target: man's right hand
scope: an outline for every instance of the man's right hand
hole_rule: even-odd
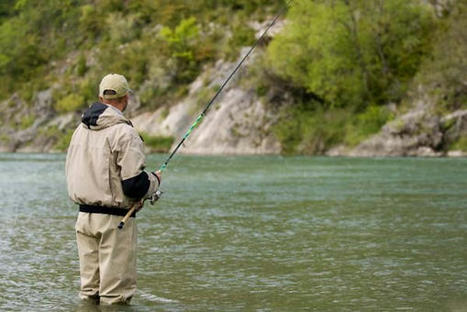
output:
[[[148,200],[147,199],[151,201],[151,204],[154,204],[155,201],[157,201],[162,193],[162,192],[158,190],[160,186],[161,182],[161,172],[159,169],[158,171],[152,172],[151,173],[156,179],[158,184],[154,186],[151,190],[150,189],[146,195],[145,194],[144,200]]]
[[[152,173],[156,176],[156,177],[158,181],[158,187],[161,183],[161,178],[162,172],[159,170],[156,171]]]

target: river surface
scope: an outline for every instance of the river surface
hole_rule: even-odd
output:
[[[77,208],[67,197],[64,173],[64,154],[0,154],[0,311],[364,311],[467,311],[467,159],[382,158],[378,159],[281,157],[220,157],[176,156],[163,176],[164,197],[154,206],[147,205],[138,215],[138,291],[130,306],[106,307],[81,302],[78,298],[79,268],[74,229]],[[164,155],[150,155],[147,162],[150,168],[158,167]]]

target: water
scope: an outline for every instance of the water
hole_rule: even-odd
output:
[[[467,159],[367,159],[284,157],[211,157],[177,156],[164,176],[164,197],[155,207],[147,205],[137,218],[139,235],[138,262],[138,291],[130,307],[105,307],[83,303],[78,299],[79,273],[74,227],[77,209],[67,198],[64,174],[64,155],[20,154],[0,154],[0,311],[459,311],[467,311]],[[153,155],[148,158],[148,167],[157,168],[164,155]]]

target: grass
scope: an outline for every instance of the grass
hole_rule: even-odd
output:
[[[353,147],[380,130],[381,126],[394,117],[385,107],[370,107],[365,111],[361,113],[357,113],[344,109],[330,109],[318,108],[310,110],[302,108],[304,106],[298,106],[291,109],[284,110],[279,121],[274,128],[274,133],[281,143],[283,154],[323,154],[332,147],[341,144]]]
[[[33,124],[35,120],[35,116],[33,115],[26,115],[22,117],[21,120],[19,127],[23,130],[28,128],[33,125]]]
[[[174,141],[174,137],[160,136],[153,136],[143,132],[141,135],[143,139],[145,144],[152,152],[156,152],[165,153],[169,151]]]
[[[65,132],[61,132],[57,130],[57,140],[53,148],[59,151],[66,151],[68,147],[72,137],[74,130],[70,129],[66,130]]]
[[[463,135],[465,136],[462,136],[455,142],[450,146],[449,150],[456,150],[460,151],[467,152],[467,135]]]

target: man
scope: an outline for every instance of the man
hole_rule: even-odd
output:
[[[82,121],[73,134],[67,154],[66,165],[66,174],[69,197],[79,205],[79,214],[75,225],[80,265],[81,289],[80,298],[95,300],[103,304],[129,303],[136,289],[136,224],[133,216],[120,231],[117,227],[122,218],[133,204],[151,197],[156,191],[160,183],[160,173],[148,173],[144,171],[145,163],[142,140],[130,122],[122,113],[127,108],[130,89],[124,75],[110,74],[103,78],[99,86],[99,101],[86,110],[82,117]]]

